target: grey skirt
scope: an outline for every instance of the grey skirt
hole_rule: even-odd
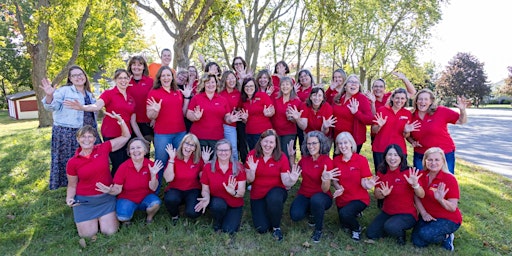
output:
[[[115,211],[116,201],[116,197],[108,194],[99,194],[101,195],[87,196],[82,196],[76,195],[75,200],[80,202],[80,204],[73,207],[74,220],[76,224],[77,223],[99,218],[105,215]]]

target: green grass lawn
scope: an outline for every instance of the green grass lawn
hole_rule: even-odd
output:
[[[181,219],[177,226],[172,226],[168,213],[162,208],[151,225],[144,225],[144,216],[141,212],[134,215],[135,223],[110,237],[99,235],[93,240],[88,239],[86,247],[80,247],[71,209],[65,205],[65,187],[55,191],[48,191],[51,128],[37,129],[37,121],[14,121],[7,117],[6,111],[0,111],[0,254],[5,255],[447,255],[446,251],[437,246],[420,249],[414,248],[409,240],[404,247],[397,246],[394,240],[387,238],[371,243],[364,236],[360,242],[355,242],[340,228],[335,206],[326,212],[323,237],[320,243],[314,244],[309,240],[313,230],[304,222],[293,223],[289,217],[289,207],[296,193],[298,184],[290,191],[283,216],[282,225],[284,239],[281,243],[273,241],[270,234],[258,235],[253,227],[247,197],[241,229],[233,239],[227,235],[214,233],[211,224],[211,219],[207,214],[196,221]],[[464,217],[463,225],[455,234],[455,255],[512,255],[512,180],[505,178],[464,162],[457,161],[457,176],[461,189],[461,199],[459,205]],[[371,206],[365,210],[360,222],[364,227],[369,224],[378,211],[372,198]],[[367,142],[363,148],[363,155],[372,156]]]

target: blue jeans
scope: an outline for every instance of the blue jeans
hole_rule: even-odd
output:
[[[256,144],[259,139],[261,134],[246,134],[247,142],[249,149],[249,151],[254,149]]]
[[[166,134],[161,134],[155,133],[154,138],[155,156],[155,160],[160,160],[164,164],[164,168],[158,172],[158,176],[159,184],[157,189],[155,192],[158,196],[162,182],[163,173],[167,164],[168,158],[168,154],[165,149],[168,144],[172,144],[175,149],[177,149],[183,138],[186,134],[186,132],[178,132],[180,133]]]
[[[330,208],[332,204],[332,198],[326,193],[321,192],[314,194],[310,199],[302,195],[297,195],[297,196],[292,203],[290,209],[290,216],[293,221],[299,221],[311,214],[315,222],[315,230],[321,231],[323,227],[324,214],[326,210]]]
[[[348,228],[352,231],[358,231],[360,230],[360,226],[357,220],[357,215],[364,210],[367,206],[366,204],[359,200],[354,200],[345,206],[341,208],[338,208],[338,214],[341,226],[344,228]]]
[[[236,127],[224,124],[223,126],[224,128],[224,137],[231,143],[232,149],[232,159],[236,162],[238,162],[238,157],[237,138],[237,132]]]
[[[126,199],[117,199],[116,206],[116,214],[119,221],[130,221],[133,216],[135,210],[139,210],[144,211],[149,208],[153,207],[155,205],[160,205],[161,203],[160,199],[154,193],[150,193],[138,204],[130,200]]]
[[[412,237],[412,241],[415,246],[420,247],[425,247],[433,243],[439,243],[443,242],[446,238],[448,234],[454,233],[461,225],[446,219],[441,219],[439,218],[435,221],[425,222],[421,217],[413,230]]]
[[[270,228],[280,228],[280,222],[281,222],[284,205],[288,194],[285,188],[276,187],[271,189],[264,198],[256,200],[250,200],[253,223],[256,229],[260,233],[264,233],[270,230]]]
[[[368,227],[367,232],[367,237],[370,239],[378,239],[386,235],[394,237],[405,237],[406,233],[406,230],[413,228],[416,223],[416,220],[413,215],[409,214],[399,214],[391,215],[381,211],[375,218]]]
[[[226,233],[233,234],[238,231],[241,221],[243,210],[243,206],[239,207],[232,207],[228,206],[224,199],[217,197],[212,197],[210,203],[209,207],[212,213],[214,220],[213,226],[215,231],[221,230]]]
[[[447,163],[448,168],[451,173],[454,174],[455,166],[455,151],[449,153],[445,153],[445,156]],[[418,169],[423,170],[423,166],[422,162],[424,155],[416,152],[415,151],[413,157],[413,161],[414,167],[416,167]]]
[[[184,191],[172,188],[165,192],[164,197],[164,202],[165,206],[171,217],[175,217],[179,215],[179,206],[184,203],[185,205],[185,216],[192,218],[196,218],[200,216],[202,212],[196,212],[194,208],[197,203],[198,203],[197,199],[200,195],[200,189],[193,189]]]

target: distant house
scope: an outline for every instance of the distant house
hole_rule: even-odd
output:
[[[38,109],[36,95],[34,91],[28,91],[24,92],[20,92],[12,95],[7,95],[8,104],[9,116],[15,119],[33,119],[38,118]]]

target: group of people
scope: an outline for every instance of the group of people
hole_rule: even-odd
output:
[[[208,209],[213,217],[213,230],[233,234],[239,229],[243,212],[245,192],[249,189],[252,220],[257,233],[269,233],[278,241],[283,239],[281,221],[289,190],[300,180],[300,186],[288,212],[293,221],[306,220],[314,229],[311,238],[315,243],[321,240],[325,212],[335,203],[341,225],[355,241],[361,238],[362,227],[357,219],[370,204],[369,190],[373,190],[381,211],[368,227],[366,234],[371,240],[386,236],[396,237],[398,244],[405,244],[406,230],[413,228],[412,241],[418,248],[439,242],[447,250],[453,250],[454,233],[461,225],[462,217],[458,207],[459,189],[455,175],[455,147],[446,127],[450,123],[465,123],[467,102],[462,96],[457,102],[458,112],[436,104],[434,93],[427,89],[418,91],[401,72],[392,73],[407,86],[385,93],[385,81],[381,78],[373,82],[371,92],[364,93],[357,75],[347,75],[343,69],[334,70],[329,88],[315,84],[311,72],[304,69],[297,72],[297,82],[288,75],[290,71],[285,61],[276,64],[272,73],[267,69],[261,70],[254,76],[241,56],[234,58],[230,70],[223,71],[215,62],[204,62],[202,77],[194,66],[176,71],[169,67],[171,52],[166,48],[162,53],[162,62],[153,77],[149,76],[151,70],[143,56],[134,56],[128,62],[127,69],[118,69],[114,75],[115,86],[103,92],[97,101],[92,94],[88,78],[84,70],[77,66],[70,67],[66,85],[55,89],[48,80],[42,81],[41,87],[47,95],[42,101],[46,109],[53,111],[54,121],[52,132],[50,189],[67,186],[66,203],[72,208],[79,236],[90,237],[99,231],[108,235],[116,232],[120,222],[128,226],[136,210],[147,211],[146,222],[151,223],[162,202],[159,197],[160,189],[165,186],[163,202],[175,226],[180,218],[179,206],[185,204],[184,216],[196,219]],[[367,158],[359,153],[366,140],[367,126],[371,126],[372,147],[375,173],[371,172]],[[101,130],[103,144],[97,131],[96,111],[105,109]],[[408,166],[406,140],[414,147],[414,167]],[[150,142],[154,143],[155,161],[149,160]],[[414,97],[412,112],[405,108],[410,97]],[[296,142],[300,145],[300,159],[296,159]],[[333,158],[329,155],[334,144]]]

